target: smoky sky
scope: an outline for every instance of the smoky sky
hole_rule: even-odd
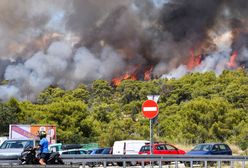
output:
[[[0,99],[4,101],[13,96],[21,100],[27,99],[32,100],[44,89],[52,85],[61,87],[65,89],[72,89],[81,83],[87,84],[97,79],[103,79],[108,80],[121,75],[125,72],[136,72],[141,74],[144,70],[153,67],[152,74],[161,77],[180,77],[189,72],[198,72],[215,71],[218,75],[225,69],[229,69],[227,65],[233,52],[238,52],[237,66],[248,66],[247,46],[248,30],[247,8],[248,4],[247,0],[125,0],[121,1],[111,0],[52,0],[37,1],[33,0],[1,0],[0,5],[0,35],[1,39],[0,48],[0,78],[8,82],[0,86]],[[188,69],[187,65],[190,55],[190,51],[194,51],[199,54],[203,54],[201,64],[193,69]]]

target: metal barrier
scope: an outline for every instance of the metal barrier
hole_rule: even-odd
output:
[[[118,163],[122,167],[126,167],[138,163],[144,168],[146,164],[156,164],[160,168],[165,164],[173,164],[175,168],[179,168],[178,164],[182,164],[188,167],[192,168],[196,164],[201,164],[200,167],[206,168],[213,164],[215,165],[215,167],[221,168],[223,163],[227,164],[231,168],[236,168],[235,163],[236,162],[240,163],[239,168],[248,168],[248,156],[226,156],[220,155],[212,156],[214,155],[208,156],[206,155],[202,156],[180,155],[67,155],[62,157],[68,168],[68,165],[80,165],[82,168],[94,166],[93,164],[101,164],[105,168],[107,167],[109,163]],[[8,164],[13,166],[18,163],[18,160],[12,158],[8,159],[7,157],[0,157],[0,165],[4,165]]]

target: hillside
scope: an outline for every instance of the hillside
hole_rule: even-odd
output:
[[[13,98],[6,102],[1,103],[0,113],[2,117],[0,119],[1,135],[8,134],[8,125],[13,123],[30,124],[56,124],[58,128],[57,133],[58,140],[67,143],[78,143],[97,142],[102,146],[111,146],[115,140],[128,139],[149,139],[149,120],[144,117],[141,112],[141,105],[145,101],[148,94],[159,94],[159,114],[154,126],[154,137],[156,141],[167,141],[172,143],[193,144],[202,142],[217,141],[226,142],[237,145],[244,150],[248,148],[248,74],[243,68],[235,71],[224,71],[220,76],[216,76],[214,72],[200,73],[190,73],[179,79],[155,79],[147,81],[123,80],[119,86],[112,86],[108,81],[102,80],[96,80],[89,85],[80,84],[76,89],[70,90],[65,90],[61,88],[51,86],[40,93],[34,102],[26,101],[18,101]]]

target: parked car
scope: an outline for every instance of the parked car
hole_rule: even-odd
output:
[[[113,155],[138,155],[141,147],[147,143],[149,143],[149,141],[145,140],[124,140],[120,141],[115,141],[113,147]],[[127,162],[127,165],[132,165],[130,166],[136,165],[136,162]],[[119,166],[123,166],[123,162],[117,162],[116,164]]]
[[[232,151],[228,145],[223,143],[204,143],[196,145],[193,149],[186,153],[186,155],[232,155]],[[203,165],[205,163],[198,161],[194,161],[193,164]],[[208,165],[212,166],[216,163],[214,161],[210,161],[209,163],[208,161]],[[185,166],[188,167],[190,167],[190,162],[185,162]],[[228,161],[227,164],[229,164]]]
[[[199,144],[194,147],[191,151],[187,152],[187,155],[232,155],[232,151],[228,145],[223,143],[201,143],[203,144]]]
[[[153,154],[160,154],[158,155],[165,154],[184,154],[187,153],[183,150],[179,149],[173,145],[166,143],[154,143],[152,148]],[[139,152],[139,154],[150,154],[150,144],[148,143],[141,147],[141,148]]]
[[[8,137],[0,137],[0,147],[1,145],[4,141],[8,139]]]
[[[57,151],[61,154],[59,155],[65,155],[80,154],[87,154],[87,151],[83,149],[67,149],[69,150],[65,150]]]
[[[147,143],[149,143],[149,141],[143,140],[124,140],[122,141],[115,141],[113,147],[113,155],[131,155],[136,154],[136,156],[139,152],[141,147]]]
[[[25,147],[33,147],[39,143],[35,141],[37,140],[31,139],[8,139],[4,141],[0,147],[0,155],[2,156],[6,156],[16,158],[17,158],[22,155],[21,154]]]
[[[93,155],[98,154],[102,154],[102,153],[104,149],[105,148],[98,148],[90,150],[90,153],[87,154]]]
[[[93,155],[98,155],[103,153],[101,152],[103,152],[105,148],[95,148],[97,149],[88,150],[88,154]],[[100,162],[89,162],[86,164],[90,167],[100,166],[102,163]]]
[[[112,154],[112,148],[104,148],[102,152],[100,153],[103,154]]]

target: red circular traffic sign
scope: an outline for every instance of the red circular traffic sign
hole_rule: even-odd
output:
[[[151,100],[146,100],[142,105],[142,109],[143,115],[147,118],[152,119],[157,116],[159,111],[158,106],[158,105],[155,101]]]

